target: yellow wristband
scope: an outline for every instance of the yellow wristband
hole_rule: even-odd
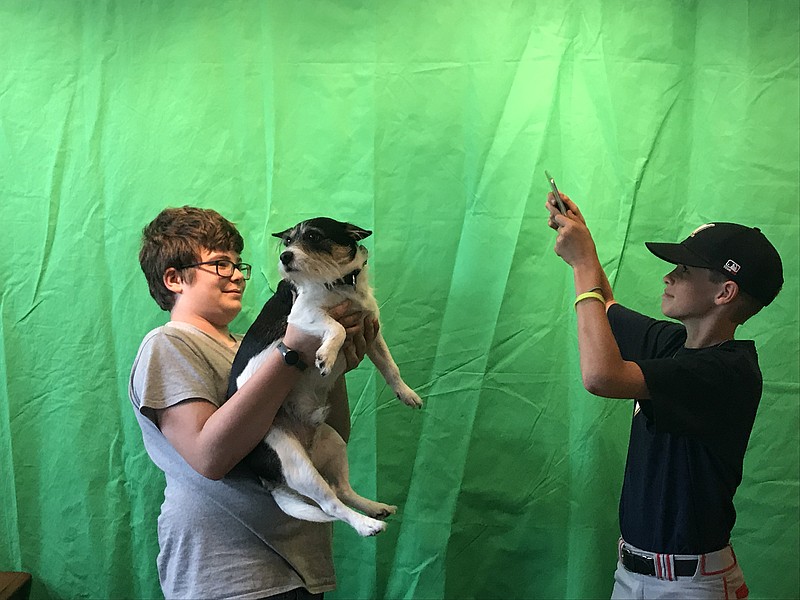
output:
[[[578,303],[586,299],[592,298],[598,300],[605,305],[605,299],[600,293],[593,291],[588,291],[590,292],[585,292],[578,295],[575,300],[574,304],[576,308]]]

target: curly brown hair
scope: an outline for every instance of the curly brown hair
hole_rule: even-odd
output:
[[[198,262],[203,250],[212,251],[232,251],[240,255],[244,247],[244,241],[234,224],[212,209],[205,209],[188,206],[177,208],[165,208],[156,218],[143,228],[139,258],[140,265],[148,283],[150,294],[163,310],[171,311],[175,303],[175,295],[164,286],[163,277],[167,269]],[[195,273],[190,269],[185,271],[184,277],[191,284]]]

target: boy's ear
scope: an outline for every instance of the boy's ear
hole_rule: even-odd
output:
[[[183,279],[179,271],[173,267],[169,267],[165,272],[162,279],[167,290],[174,293],[182,293],[183,283]]]
[[[722,284],[722,287],[716,299],[716,304],[728,304],[739,297],[739,287],[736,282],[729,280]]]
[[[352,224],[347,223],[346,231],[349,236],[356,241],[359,241],[368,237],[372,234],[372,231],[364,229]]]
[[[285,230],[281,232],[273,233],[271,235],[278,238],[283,239],[291,230],[291,228]]]

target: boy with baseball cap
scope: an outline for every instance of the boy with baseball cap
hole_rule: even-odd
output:
[[[735,329],[776,297],[783,283],[781,259],[773,246],[758,229],[731,223],[713,223],[700,227],[681,243],[646,243],[652,253],[676,267],[663,278],[665,288],[661,304],[663,314],[675,321],[655,320],[618,305],[596,253],[594,242],[578,207],[562,193],[568,212],[563,216],[548,195],[549,226],[558,232],[554,251],[573,268],[581,369],[584,386],[595,395],[611,398],[635,398],[629,447],[619,508],[621,536],[612,598],[746,598],[749,593],[729,540],[735,519],[733,496],[742,478],[743,459],[762,392],[762,379],[754,342],[734,339]]]
[[[646,242],[646,247],[658,257],[670,263],[704,268],[712,270],[737,283],[740,289],[757,301],[755,305],[758,309],[771,303],[780,290],[783,283],[781,259],[774,247],[759,229],[725,222],[702,225],[681,243],[664,243]]]

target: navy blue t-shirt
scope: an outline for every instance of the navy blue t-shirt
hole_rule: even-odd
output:
[[[753,341],[731,340],[716,346],[699,349],[685,349],[686,331],[682,324],[647,317],[618,305],[613,305],[608,312],[609,321],[624,359],[636,362],[642,370],[651,398],[635,403],[630,441],[619,510],[622,537],[629,543],[647,551],[674,554],[699,554],[719,550],[728,544],[736,516],[733,501],[734,494],[741,481],[744,456],[762,392],[762,378]]]

